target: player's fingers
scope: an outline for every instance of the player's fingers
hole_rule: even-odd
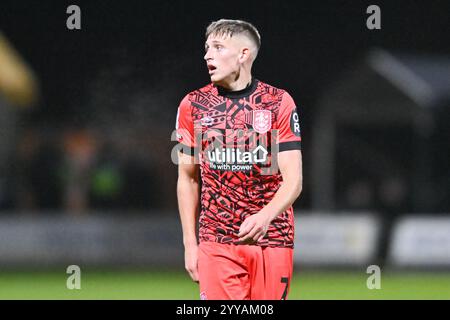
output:
[[[264,237],[266,233],[265,232],[261,234],[256,241],[257,242],[261,241]]]
[[[258,232],[258,228],[254,227],[245,235],[246,236],[241,237],[240,241],[245,242],[252,242],[254,241],[253,238]]]
[[[269,227],[261,227],[260,231],[257,237],[258,238],[254,240],[257,242],[263,239],[267,232],[268,228]]]
[[[261,239],[263,235],[262,232],[263,231],[260,231],[258,232],[254,235],[252,239],[253,239],[254,242],[260,241],[258,240]]]
[[[241,225],[239,229],[238,237],[239,236],[240,237],[247,232],[247,228],[248,222],[247,224],[245,220]]]
[[[198,282],[198,272],[196,268],[190,267],[192,268],[186,268],[191,278],[194,282]]]
[[[266,229],[264,227],[260,226],[256,227],[255,226],[256,231],[253,236],[251,240],[255,243],[259,241],[264,238],[264,237],[266,233]]]
[[[238,234],[238,237],[242,237],[250,232],[254,226],[254,222],[248,222],[247,220],[241,225],[240,230]]]
[[[198,269],[196,267],[192,272],[192,279],[193,281],[198,283],[199,281]]]

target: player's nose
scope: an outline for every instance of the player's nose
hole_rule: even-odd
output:
[[[207,50],[204,56],[204,60],[207,61],[212,58],[210,52],[210,50]]]

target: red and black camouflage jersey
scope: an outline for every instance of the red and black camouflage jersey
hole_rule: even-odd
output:
[[[299,119],[296,106],[292,98],[285,90],[279,89],[257,80],[253,79],[250,85],[239,91],[229,91],[211,84],[190,93],[184,97],[178,109],[176,129],[177,139],[183,152],[193,155],[200,165],[201,181],[201,210],[199,220],[199,240],[238,244],[238,234],[240,226],[247,217],[257,213],[270,202],[282,183],[282,177],[276,165],[276,152],[301,149],[301,137]],[[264,246],[294,248],[294,223],[293,208],[291,207],[273,219],[265,236],[257,245]]]

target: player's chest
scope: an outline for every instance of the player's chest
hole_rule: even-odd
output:
[[[240,99],[226,99],[222,101],[208,104],[208,106],[197,110],[197,112],[193,114],[194,126],[197,130],[201,130],[202,132],[214,130],[219,131],[238,131],[247,132],[251,131],[262,134],[270,131],[276,121],[278,110],[277,104],[264,104],[259,101],[255,101],[250,98],[242,98]]]

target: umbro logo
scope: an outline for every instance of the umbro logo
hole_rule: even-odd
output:
[[[211,126],[211,124],[212,126],[214,119],[208,116],[207,117],[203,117],[200,122],[201,122],[202,127],[203,126]]]

